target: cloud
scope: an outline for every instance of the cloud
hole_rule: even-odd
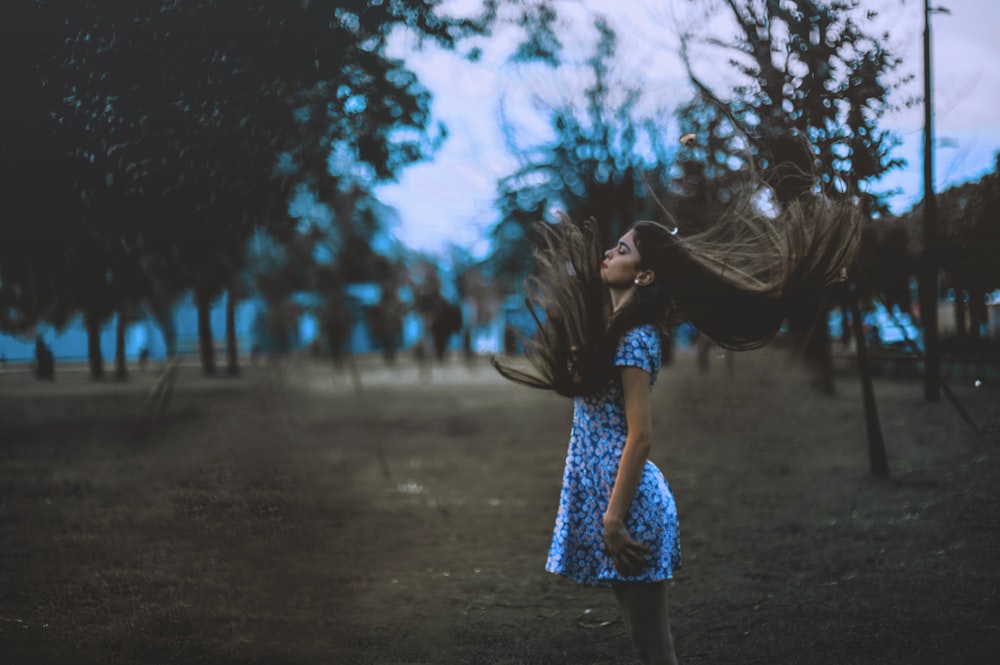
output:
[[[415,165],[404,172],[399,182],[379,189],[383,201],[398,208],[400,219],[396,232],[402,241],[413,247],[440,253],[448,242],[484,248],[484,236],[496,218],[492,205],[496,181],[516,168],[516,160],[506,152],[496,110],[501,98],[525,132],[544,133],[545,121],[533,104],[540,94],[561,95],[557,78],[532,77],[505,62],[515,36],[501,31],[498,38],[484,41],[484,58],[475,64],[463,60],[455,54],[431,47],[418,51],[402,40],[397,46],[426,86],[434,92],[434,117],[449,126],[449,137],[433,162]],[[1000,23],[1000,4],[993,0],[966,0],[951,4],[951,14],[934,14],[932,27],[935,81],[936,137],[951,139],[954,146],[937,149],[936,187],[940,188],[979,176],[993,167],[994,155],[1000,146],[1000,81],[1000,41],[993,32]],[[691,95],[678,55],[676,34],[709,21],[723,35],[727,29],[721,21],[722,12],[707,12],[712,3],[663,3],[638,0],[587,0],[583,3],[561,3],[559,8],[573,6],[570,16],[580,20],[584,6],[604,13],[620,32],[620,70],[642,84],[644,91],[660,108],[671,108]],[[872,28],[875,33],[888,31],[890,50],[904,59],[898,74],[914,76],[899,92],[898,102],[922,95],[922,0],[870,0],[870,5],[882,14]],[[919,105],[889,113],[882,122],[904,141],[895,154],[908,160],[907,168],[888,174],[875,188],[903,190],[890,201],[894,211],[902,212],[922,196],[921,158],[923,111]],[[699,74],[725,88],[721,76],[732,75],[723,49],[700,50],[694,65]],[[586,58],[588,23],[568,32],[566,43],[581,50],[573,57]],[[455,6],[478,6],[463,0]]]

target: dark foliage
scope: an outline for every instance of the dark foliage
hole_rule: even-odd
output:
[[[331,151],[347,154],[352,175],[360,173],[369,184],[394,177],[401,168],[427,156],[435,146],[429,131],[430,94],[401,61],[386,56],[387,36],[399,26],[447,47],[481,29],[474,21],[450,19],[436,14],[435,3],[416,0],[393,2],[237,2],[233,0],[106,2],[44,2],[12,0],[1,5],[0,86],[5,90],[0,108],[3,213],[0,258],[0,328],[28,335],[39,322],[63,325],[81,311],[94,332],[116,311],[143,302],[162,312],[183,292],[192,288],[199,303],[212,302],[224,288],[233,291],[235,276],[243,265],[246,239],[258,229],[286,239],[295,231],[285,209],[295,181],[315,184],[330,176],[327,166]],[[205,370],[213,368],[207,319],[202,323]]]

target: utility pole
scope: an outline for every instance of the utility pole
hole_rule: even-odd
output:
[[[930,0],[924,0],[924,117],[925,121],[923,155],[924,179],[924,207],[923,226],[924,246],[920,286],[921,314],[924,338],[924,391],[926,402],[937,402],[940,398],[940,353],[938,331],[938,307],[937,232],[938,223],[937,205],[933,177],[933,125],[932,102]]]

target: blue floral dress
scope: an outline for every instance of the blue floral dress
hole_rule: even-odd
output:
[[[677,512],[673,496],[660,470],[648,460],[626,518],[626,527],[633,539],[649,547],[648,566],[638,576],[628,577],[619,574],[604,547],[602,517],[608,505],[627,435],[627,427],[621,378],[615,377],[602,392],[574,399],[574,417],[565,468],[559,508],[546,567],[547,571],[566,576],[581,584],[609,587],[613,580],[652,582],[671,578],[674,570],[680,568],[680,550]],[[629,330],[621,339],[616,351],[615,366],[635,366],[649,373],[651,390],[659,370],[661,353],[659,336],[652,325],[644,325]]]

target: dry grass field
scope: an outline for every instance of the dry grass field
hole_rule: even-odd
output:
[[[636,663],[610,592],[577,586],[543,571],[571,418],[569,401],[503,382],[484,362],[470,367],[455,360],[424,372],[405,362],[390,371],[373,358],[359,359],[360,393],[348,374],[316,361],[246,369],[241,379],[203,378],[194,366],[182,366],[170,408],[159,418],[139,416],[155,374],[134,372],[129,383],[91,383],[83,372],[57,368],[56,383],[38,383],[22,368],[0,373],[0,664],[398,664],[597,665]],[[949,382],[982,431],[975,433],[946,401],[925,405],[920,381],[877,379],[875,388],[892,474],[886,482],[869,476],[859,381],[847,367],[840,369],[834,398],[816,394],[779,349],[738,355],[731,375],[718,357],[705,375],[686,352],[665,369],[656,388],[653,459],[663,470],[679,502],[684,566],[672,583],[673,626],[681,664],[996,665],[1000,658],[1000,389],[964,379]]]

